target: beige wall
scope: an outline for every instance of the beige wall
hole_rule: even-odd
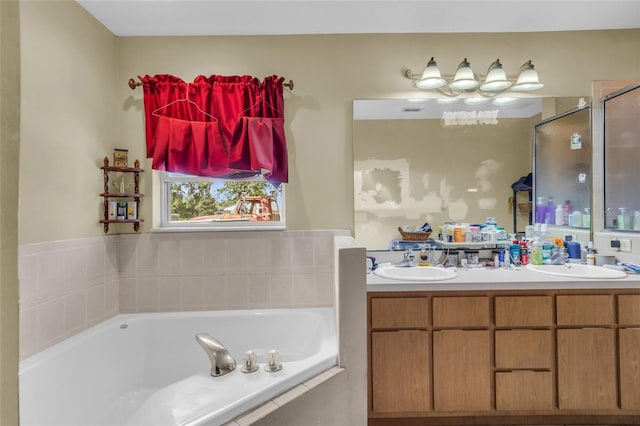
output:
[[[22,78],[22,93],[20,185],[20,244],[101,235],[102,228],[98,221],[102,207],[102,199],[96,195],[102,192],[102,174],[98,167],[102,164],[102,158],[121,142],[117,139],[116,92],[116,38],[74,1],[21,1],[20,6]]]
[[[509,199],[512,195],[511,184],[530,172],[532,163],[530,153],[532,135],[529,118],[498,118],[497,124],[484,124],[445,126],[440,119],[404,120],[356,120],[353,125],[354,172],[359,176],[355,182],[355,237],[370,249],[387,249],[392,238],[400,238],[398,226],[408,225],[413,228],[427,222],[434,226],[433,238],[437,238],[437,226],[452,220],[461,223],[483,223],[487,217],[496,217],[499,226],[503,226],[509,233],[514,231]],[[382,186],[379,191],[372,186],[377,177],[365,178],[369,173],[388,174],[398,172],[397,178]],[[383,202],[387,190],[391,191],[391,203]],[[478,192],[467,192],[468,188],[475,188]],[[524,226],[519,226],[519,231],[524,231]]]
[[[118,39],[118,63],[117,101],[121,126],[120,140],[129,144],[130,153],[140,158],[143,154],[142,90],[131,91],[126,84],[129,78],[143,74],[172,73],[190,81],[198,74],[247,74],[263,76],[275,73],[295,80],[295,90],[285,94],[285,115],[289,147],[290,181],[287,187],[287,220],[289,229],[353,228],[352,99],[407,97],[416,93],[401,72],[403,65],[418,71],[423,67],[428,56],[434,55],[445,73],[452,72],[463,56],[468,56],[474,65],[482,68],[499,56],[509,74],[514,74],[521,64],[531,57],[545,85],[540,96],[572,96],[590,94],[591,81],[605,76],[610,79],[631,78],[640,66],[637,46],[640,41],[640,30],[621,31],[498,34],[318,35],[294,36],[197,37],[127,37]],[[149,217],[151,204],[146,198],[142,210],[143,217]],[[146,176],[143,191],[150,194],[150,179]]]
[[[3,1],[0,5],[0,190],[0,236],[2,243],[0,247],[0,425],[16,425],[18,421],[18,302],[18,262],[17,249],[18,235],[17,231],[18,217],[18,169],[20,125],[20,65],[19,61],[20,31],[17,2]]]

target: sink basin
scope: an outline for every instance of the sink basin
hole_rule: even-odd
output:
[[[407,281],[416,281],[420,282],[431,281],[439,281],[451,279],[458,275],[453,270],[437,267],[426,266],[404,267],[400,267],[391,265],[393,266],[388,266],[380,267],[374,270],[374,274],[383,278]]]
[[[597,266],[578,264],[570,264],[570,268],[564,265],[537,265],[527,264],[526,269],[542,273],[553,275],[577,278],[594,279],[615,279],[628,277],[626,273],[622,271]]]

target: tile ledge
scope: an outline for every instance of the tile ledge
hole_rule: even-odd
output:
[[[224,424],[224,426],[249,425],[262,419],[272,412],[298,398],[319,385],[345,371],[343,367],[335,366],[315,376],[275,397],[255,408],[235,418],[231,421]]]

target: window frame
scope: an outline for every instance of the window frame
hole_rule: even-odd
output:
[[[258,181],[267,182],[262,176],[258,175],[246,178],[236,179],[226,179],[184,175],[163,171],[160,174],[161,181],[160,230],[216,231],[245,231],[268,230],[286,230],[286,214],[285,210],[286,198],[286,192],[285,185],[281,184],[281,205],[278,205],[278,211],[280,215],[280,221],[239,221],[217,222],[212,221],[194,222],[173,222],[170,220],[171,216],[171,185],[176,183],[191,182],[205,183],[212,182],[219,182]]]

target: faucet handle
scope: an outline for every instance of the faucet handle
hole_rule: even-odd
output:
[[[275,350],[270,350],[267,354],[266,360],[265,371],[270,372],[276,372],[281,370],[282,366],[280,358],[280,354]]]
[[[243,359],[243,365],[241,369],[242,373],[250,373],[254,372],[258,370],[257,355],[253,350],[249,350],[245,352]]]

